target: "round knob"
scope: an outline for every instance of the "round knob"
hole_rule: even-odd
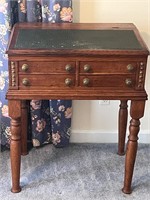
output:
[[[125,80],[125,82],[127,86],[131,86],[132,84],[132,80],[129,78]]]
[[[70,86],[72,83],[72,79],[68,78],[65,79],[65,84],[66,86]]]
[[[68,73],[69,72],[73,69],[72,68],[71,64],[67,64],[65,67],[65,69]]]
[[[29,66],[27,64],[23,64],[22,67],[22,71],[26,72],[28,70]]]
[[[84,71],[87,72],[91,69],[91,66],[89,64],[85,64],[87,65],[84,65]]]
[[[134,68],[133,65],[129,64],[128,66],[127,64],[127,70],[129,71],[133,71]]]
[[[26,78],[25,77],[22,81],[22,83],[24,86],[28,86],[29,84],[29,80]]]
[[[88,86],[90,82],[91,81],[87,78],[84,78],[83,80],[83,84],[84,86]]]

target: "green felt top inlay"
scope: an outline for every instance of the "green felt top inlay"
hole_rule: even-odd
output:
[[[83,49],[92,50],[90,49],[95,49],[99,50],[102,49],[107,50],[105,49],[127,50],[141,50],[142,48],[135,35],[133,31],[131,30],[61,30],[53,30],[45,29],[47,30],[41,29],[21,29],[19,31],[15,46],[13,47],[16,49],[51,49],[49,50],[55,49],[55,50],[59,49],[63,49],[67,50],[68,49],[72,50]]]

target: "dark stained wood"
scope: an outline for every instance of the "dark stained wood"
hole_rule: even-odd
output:
[[[21,191],[20,182],[20,174],[21,156],[21,102],[19,101],[13,100],[9,100],[8,104],[9,108],[9,115],[11,118],[11,135],[10,152],[11,163],[12,177],[12,187],[11,191],[14,193],[17,193]]]
[[[27,102],[25,101],[21,101],[21,153],[22,155],[26,155],[28,154],[27,145],[27,140],[28,124],[28,109]]]
[[[25,99],[28,95],[28,99],[32,100],[33,99],[50,99],[49,96],[52,99],[69,99],[84,100],[82,99],[89,100],[133,100],[140,99],[147,100],[147,96],[145,92],[146,91],[133,92],[136,90],[124,91],[124,93],[121,89],[116,91],[116,95],[114,92],[115,91],[110,88],[99,89],[86,87],[85,88],[79,89],[74,88],[74,92],[73,92],[71,87],[67,87],[67,89],[61,90],[61,88],[58,88],[56,91],[56,88],[55,88],[48,90],[44,90],[45,89],[43,86],[43,90],[34,90],[33,91],[28,89],[24,90],[18,90],[17,93],[16,92],[14,97],[14,91],[9,91],[9,93],[7,93],[7,98],[10,99],[16,99],[20,100]]]
[[[119,112],[119,116],[118,129],[118,154],[120,155],[124,155],[125,153],[125,143],[126,133],[127,121],[128,115],[128,111],[127,107],[128,109],[127,101],[121,101]]]
[[[14,27],[12,31],[7,51],[9,59],[9,88],[6,97],[9,102],[9,112],[12,119],[11,124],[12,137],[11,140],[11,157],[12,179],[12,192],[18,192],[21,190],[19,181],[20,177],[20,171],[21,153],[26,155],[27,151],[26,147],[27,143],[27,108],[25,102],[26,100],[37,99],[68,99],[91,100],[97,100],[101,99],[105,100],[120,100],[121,102],[119,114],[119,135],[118,154],[122,155],[124,152],[126,129],[127,121],[127,101],[131,99],[131,105],[130,112],[131,120],[129,129],[130,133],[127,148],[126,155],[125,174],[123,192],[128,194],[131,193],[131,186],[135,160],[136,158],[138,134],[139,131],[140,119],[144,114],[144,106],[147,99],[147,94],[145,90],[145,82],[147,59],[149,52],[136,27],[132,24],[79,24],[78,23],[72,24],[30,23],[17,23]],[[15,48],[16,42],[20,29],[33,30],[37,29],[48,30],[103,30],[129,30],[133,31],[140,47],[136,49],[111,49],[113,48],[101,49],[88,48],[86,49],[54,49],[42,48],[33,49],[23,48],[19,49]],[[71,65],[71,70],[66,67],[66,65]],[[91,67],[87,70],[86,65]],[[74,35],[74,40],[77,40],[76,36]],[[120,41],[124,39],[119,37]],[[23,66],[25,64],[27,68]]]
[[[137,152],[138,142],[138,135],[140,128],[140,118],[144,116],[145,101],[132,101],[130,111],[132,119],[131,118],[129,130],[130,132],[128,139],[126,156],[125,165],[125,173],[124,182],[124,186],[122,190],[124,193],[129,194],[132,192],[131,184],[132,180],[133,173],[136,156]]]
[[[71,69],[68,73],[70,74],[75,73],[75,62],[67,62],[69,61],[65,62],[60,61],[58,62],[46,62],[44,58],[44,61],[40,61],[36,62],[35,60],[33,63],[33,60],[29,61],[20,61],[19,64],[19,73],[22,74],[26,75],[28,74],[43,74],[43,75],[51,73],[56,74],[60,73],[63,74],[63,73],[66,74],[66,69],[65,69],[68,64],[71,65]],[[22,66],[25,62],[29,67],[25,72],[22,70]],[[41,72],[42,70],[42,73]]]
[[[95,73],[104,73],[104,74],[106,73],[106,69],[107,69],[107,73],[112,74],[110,75],[117,74],[127,74],[125,75],[130,74],[135,74],[137,70],[138,66],[137,67],[137,62],[133,62],[131,59],[130,63],[133,67],[134,68],[130,71],[127,70],[127,67],[129,63],[129,61],[127,61],[127,62],[123,60],[122,63],[120,60],[119,62],[111,60],[107,60],[107,62],[105,61],[99,61],[95,62],[89,61],[80,62],[80,73],[85,73],[84,68],[84,67],[86,64],[90,65],[90,68],[88,72],[87,73],[87,74],[92,73],[92,74]]]

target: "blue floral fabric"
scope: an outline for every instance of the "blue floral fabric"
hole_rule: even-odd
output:
[[[0,124],[0,144],[3,149],[9,147],[11,134],[10,129],[10,117],[9,117],[7,101],[5,99],[5,95],[8,88],[8,59],[5,53],[9,38],[10,32],[14,24],[18,22],[37,22],[64,23],[68,23],[72,22],[73,13],[72,10],[72,0],[20,0],[16,1],[4,0],[0,0],[0,115],[1,119]],[[28,138],[32,138],[33,146],[37,147],[47,143],[53,143],[57,147],[62,147],[68,145],[70,136],[71,125],[72,107],[72,100],[33,100],[29,102],[30,107],[29,116],[29,123],[30,125]]]
[[[9,6],[7,1],[4,1],[0,0],[0,135],[0,143],[2,147],[7,146],[9,146],[10,140],[10,134],[11,136],[10,129],[10,119],[8,115],[8,109],[7,102],[5,99],[5,94],[8,87],[8,63],[7,56],[5,53],[5,52],[7,45],[9,36],[10,28],[8,12],[8,6]]]

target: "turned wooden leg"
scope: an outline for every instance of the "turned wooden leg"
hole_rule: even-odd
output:
[[[21,104],[21,153],[22,155],[26,155],[28,154],[27,147],[27,136],[28,120],[28,110],[27,103],[26,101],[22,101]]]
[[[11,191],[14,193],[20,192],[21,191],[20,184],[20,173],[21,155],[21,103],[20,101],[10,100],[8,101],[9,111],[9,115],[11,118],[11,135],[10,152],[11,163],[12,179],[12,187]]]
[[[124,186],[122,190],[124,193],[129,194],[132,192],[131,186],[133,173],[134,169],[134,165],[135,163],[137,150],[138,142],[138,135],[140,127],[140,118],[143,117],[144,113],[145,101],[132,101],[131,104],[130,114],[132,119],[131,118],[129,130],[130,133],[128,139],[126,155],[125,166],[125,173],[124,182]]]
[[[118,131],[118,154],[120,155],[124,155],[125,153],[125,143],[126,133],[127,121],[128,115],[128,111],[127,107],[128,109],[127,101],[121,101],[119,112],[119,119],[118,126],[119,124]]]

